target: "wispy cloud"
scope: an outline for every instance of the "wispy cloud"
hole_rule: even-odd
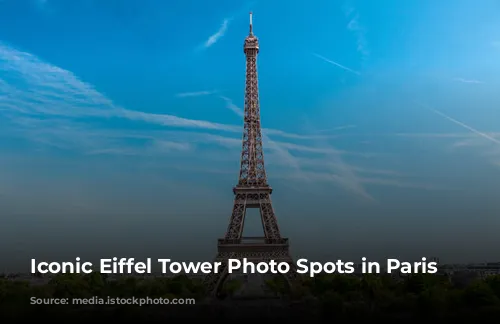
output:
[[[492,41],[491,44],[493,47],[500,49],[500,41],[495,40],[497,41]]]
[[[452,150],[468,148],[477,148],[481,150],[476,153],[486,158],[494,165],[500,165],[500,147],[497,145],[500,144],[500,132],[483,132],[442,112],[425,105],[420,105],[424,108],[452,123],[466,130],[466,133],[405,133],[395,134],[399,136],[423,138],[433,138],[447,140],[452,140],[450,147]]]
[[[406,177],[407,175],[403,173],[397,171],[391,170],[378,169],[361,167],[355,166],[351,166],[351,170],[352,170],[358,173],[365,174],[371,174],[384,176],[391,177]],[[311,166],[318,167],[323,167],[328,166],[323,159],[299,158],[299,163],[305,167]]]
[[[373,196],[369,194],[363,185],[353,166],[345,162],[341,154],[324,140],[317,140],[315,147],[329,147],[330,151],[325,158],[324,163],[328,173],[323,176],[328,179],[333,180],[345,189],[355,194],[363,199],[374,203],[376,200]]]
[[[308,140],[322,138],[330,138],[333,136],[314,135],[310,135],[296,134],[283,131],[275,129],[263,128],[263,133],[270,135],[274,135],[280,137],[293,139],[304,140]],[[230,110],[234,113],[239,116],[243,113],[241,108],[233,103],[232,99],[231,99],[222,95],[218,97],[222,99],[226,102],[226,108]],[[238,132],[241,132],[241,127],[238,127]]]
[[[115,117],[172,127],[214,130],[241,133],[241,127],[202,120],[189,119],[167,114],[156,114],[126,109],[118,106],[111,100],[99,92],[91,85],[80,80],[71,72],[45,62],[31,54],[19,51],[0,42],[0,71],[10,78],[0,79],[0,96],[2,100],[0,104],[0,109],[11,114],[21,114],[33,116],[42,116],[72,118],[87,117],[104,118]],[[294,138],[301,138],[301,135],[287,133],[277,130],[268,130],[278,136]],[[24,86],[28,89],[24,91],[13,85],[17,83]]]
[[[370,53],[366,36],[367,31],[365,27],[361,24],[360,20],[360,16],[358,12],[355,7],[348,5],[344,5],[344,13],[346,17],[349,21],[347,25],[347,29],[353,33],[356,37],[357,51],[361,54],[363,59],[367,59],[369,57]]]
[[[211,91],[206,91],[188,92],[180,93],[176,94],[176,97],[181,97],[179,98],[188,97],[195,97],[211,95],[215,94],[218,92],[215,90]]]
[[[359,182],[363,184],[369,184],[381,186],[395,187],[399,188],[418,189],[428,190],[432,191],[437,190],[452,190],[452,188],[441,186],[431,185],[420,183],[403,182],[396,179],[390,179],[367,177],[360,177]],[[322,172],[308,172],[304,174],[310,179],[316,182],[333,182],[338,184],[345,185],[347,180],[336,174],[330,174]],[[289,179],[298,179],[296,175],[292,174],[278,174],[277,177]],[[375,201],[373,197],[364,192],[363,196],[370,201]]]
[[[480,135],[466,127],[463,127],[461,122],[461,124],[457,124],[465,129],[468,132],[458,133],[398,133],[393,135],[400,137],[419,138],[440,139],[444,141],[451,141],[450,147],[452,150],[456,150],[470,148],[476,148],[480,149],[477,153],[482,156],[487,158],[495,165],[500,165],[500,147],[497,146],[497,141],[500,141],[500,132],[478,132],[482,134]],[[456,124],[455,120],[452,121],[442,115],[440,116]],[[492,142],[491,138],[496,139]],[[433,113],[439,114],[432,110]],[[487,135],[486,139],[483,135]],[[388,136],[392,135],[387,134]]]
[[[188,119],[171,115],[149,113],[125,109],[116,105],[109,99],[94,89],[92,85],[83,82],[70,72],[47,63],[28,53],[22,52],[0,43],[0,69],[3,79],[0,83],[0,109],[3,114],[2,120],[10,120],[25,129],[32,131],[46,130],[46,138],[59,142],[76,138],[76,134],[92,133],[93,128],[92,124],[80,122],[83,119],[116,117],[135,121],[155,124],[172,127],[213,130],[229,132],[240,132],[240,127],[200,120]],[[50,136],[56,132],[66,132],[67,136]],[[88,142],[89,136],[82,138]],[[21,129],[13,128],[17,132]]]
[[[313,55],[325,61],[326,62],[336,66],[349,72],[356,74],[356,75],[360,75],[360,73],[347,67],[329,59],[325,57],[315,53],[313,53]]]
[[[334,127],[326,129],[316,130],[315,133],[324,133],[336,131],[342,130],[355,128],[357,126],[353,125],[346,125],[342,126]]]
[[[226,104],[226,108],[230,110],[237,115],[241,117],[243,116],[243,110],[239,107],[233,103],[232,99],[229,98],[224,96],[220,96],[220,98],[224,100]]]
[[[402,133],[388,134],[384,134],[382,135],[389,136],[411,137],[422,138],[447,138],[466,139],[477,138],[477,137],[474,133],[468,132],[464,132],[460,133]],[[500,137],[500,132],[486,132],[484,133],[492,137]]]
[[[360,182],[350,166],[345,163],[340,156],[341,152],[328,146],[321,149],[314,147],[303,147],[293,144],[278,143],[273,141],[264,133],[263,138],[267,145],[269,147],[276,150],[281,160],[286,161],[287,164],[293,168],[294,177],[304,180],[311,181],[311,177],[303,171],[298,159],[294,156],[293,156],[289,150],[297,149],[308,150],[312,152],[327,154],[326,158],[322,160],[324,165],[332,166],[335,172],[341,174],[333,177],[336,181],[344,187],[362,197],[371,201],[374,201],[373,197],[369,195],[360,183]],[[220,97],[226,101],[226,107],[235,113],[239,116],[243,117],[243,110],[234,104],[232,100],[226,97]],[[323,177],[332,178],[332,174],[323,174]],[[321,144],[325,145],[325,141]]]
[[[376,201],[366,190],[363,186],[363,183],[369,183],[382,185],[420,189],[424,188],[428,190],[430,186],[421,186],[409,183],[405,183],[394,179],[374,179],[359,177],[356,173],[356,171],[387,176],[395,176],[400,175],[396,172],[388,170],[373,170],[352,166],[344,162],[341,156],[343,152],[336,149],[327,144],[323,137],[316,138],[319,142],[320,146],[303,146],[295,144],[275,142],[263,132],[263,140],[267,148],[274,152],[280,164],[285,165],[292,168],[292,172],[284,174],[282,173],[274,176],[290,179],[294,179],[311,183],[318,180],[323,181],[332,182],[364,199],[372,202]],[[300,158],[292,155],[291,150],[296,150],[304,152],[311,152],[324,154],[324,158],[315,160],[307,158]],[[226,101],[226,108],[232,111],[239,116],[243,118],[243,109],[235,105],[231,99],[226,97],[221,96],[222,99]],[[327,171],[311,173],[303,169],[303,165],[307,166],[316,165],[330,170]],[[337,129],[342,129],[345,127],[341,127]]]
[[[469,138],[474,135],[468,133],[395,133],[394,136],[405,137],[427,138]],[[391,136],[394,134],[384,134],[387,136]]]
[[[204,48],[208,48],[210,47],[219,41],[225,34],[228,28],[229,24],[231,20],[230,18],[227,18],[223,20],[223,22],[217,32],[211,35],[203,44]]]
[[[19,51],[0,42],[0,72],[3,72],[4,79],[0,79],[0,109],[6,117],[26,128],[33,129],[37,128],[55,132],[60,124],[59,131],[73,132],[84,131],[88,133],[89,125],[76,122],[82,118],[104,118],[117,117],[134,121],[155,124],[170,127],[220,131],[240,134],[241,126],[229,125],[203,120],[189,119],[167,114],[156,114],[126,109],[118,106],[111,100],[99,92],[91,85],[80,80],[71,72],[49,64],[31,54]],[[279,137],[306,140],[313,136],[288,133],[274,129],[264,129],[266,133]],[[52,129],[49,125],[57,120],[57,122]],[[194,96],[186,93],[180,97]],[[23,85],[18,88],[13,84]],[[198,93],[199,96],[208,92]],[[60,138],[73,138],[64,136]]]
[[[470,126],[451,117],[437,110],[431,108],[427,108],[436,114],[437,114],[451,122],[461,127],[466,129],[475,134],[487,140],[497,144],[500,144],[500,140],[498,140],[495,138]]]
[[[459,78],[455,78],[452,80],[464,83],[475,84],[483,84],[484,82],[478,80],[470,79]]]
[[[102,155],[162,155],[173,157],[199,159],[198,150],[208,144],[217,146],[221,149],[230,149],[236,152],[241,148],[241,126],[229,125],[210,121],[189,119],[167,114],[157,114],[127,109],[119,106],[91,85],[82,81],[71,72],[45,62],[31,54],[19,51],[0,42],[0,98],[0,120],[2,137],[21,136],[39,144],[41,148],[52,147],[65,150],[80,150],[83,154]],[[366,153],[348,152],[336,149],[325,143],[330,136],[288,133],[280,130],[263,128],[264,143],[272,158],[272,164],[278,165],[281,170],[288,169],[303,181],[311,181],[301,163],[304,159],[317,160],[318,165],[333,164],[330,172],[323,176],[337,179],[335,182],[350,190],[361,190],[357,186],[364,181],[359,177],[354,178],[349,173],[360,170],[352,166],[347,166],[340,160],[342,155],[352,155],[363,159],[369,157]],[[137,127],[118,129],[106,123],[108,118],[121,118],[134,122]],[[227,97],[222,97],[228,109],[241,116],[242,110]],[[323,140],[325,145],[301,144],[297,141],[310,141]],[[143,127],[142,123],[166,126],[155,130]],[[211,154],[220,158],[221,154]],[[296,141],[287,143],[286,139]],[[283,140],[275,140],[276,136]]]

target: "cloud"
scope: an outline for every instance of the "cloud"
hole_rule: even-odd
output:
[[[211,95],[212,95],[218,92],[215,90],[211,91],[206,91],[190,92],[180,93],[176,94],[176,97],[181,97],[179,98],[188,97],[195,97]]]
[[[118,117],[135,121],[140,121],[164,126],[197,129],[204,129],[240,133],[242,127],[201,120],[189,119],[167,114],[156,114],[126,109],[118,106],[111,100],[99,92],[91,85],[80,80],[71,72],[44,62],[32,54],[19,51],[0,42],[0,72],[9,75],[9,80],[0,78],[0,109],[4,111],[32,116],[39,116],[63,118],[77,118],[86,117],[105,118]],[[307,138],[307,136],[287,133],[282,131],[269,129],[268,132],[280,137],[297,138]],[[23,91],[19,86],[25,87],[29,90]],[[188,97],[185,93],[182,97]]]
[[[357,51],[361,54],[363,59],[367,59],[369,57],[370,53],[368,46],[368,43],[366,39],[366,33],[367,31],[364,26],[360,23],[359,14],[356,9],[352,6],[347,5],[343,7],[345,16],[349,21],[347,25],[347,29],[355,35],[356,39],[357,47]]]
[[[476,138],[472,138],[470,139],[462,140],[454,143],[452,146],[453,149],[462,147],[473,146],[476,141]]]
[[[500,140],[497,139],[468,125],[457,120],[437,110],[431,108],[427,108],[436,114],[437,114],[451,122],[463,128],[468,130],[473,133],[483,138],[496,144],[500,144]]]
[[[0,71],[4,77],[0,81],[0,96],[2,100],[0,104],[0,109],[6,117],[26,128],[39,128],[57,120],[57,125],[73,125],[69,128],[60,128],[59,131],[88,132],[88,124],[80,124],[76,121],[85,118],[108,118],[117,117],[134,121],[154,124],[171,127],[210,130],[235,133],[241,134],[241,126],[223,124],[209,121],[189,119],[167,114],[155,114],[121,108],[104,95],[95,90],[93,86],[80,80],[71,72],[49,64],[31,54],[19,51],[0,42]],[[273,129],[265,129],[266,133],[285,138],[308,139],[308,135],[293,134]],[[44,129],[53,133],[58,128],[45,127]],[[180,97],[194,96],[192,94],[183,93]],[[207,92],[197,92],[198,95],[207,94]],[[47,140],[55,137],[47,136]]]
[[[405,174],[392,170],[375,169],[353,166],[351,166],[351,170],[360,173],[367,174],[371,174],[384,176],[391,177],[399,177],[406,176]],[[323,167],[328,166],[323,159],[298,158],[298,161],[301,165],[306,166]]]
[[[455,150],[467,148],[480,148],[481,150],[477,152],[480,155],[489,159],[493,165],[497,165],[500,161],[500,147],[497,146],[500,144],[500,132],[485,132],[481,131],[442,112],[427,106],[428,105],[420,105],[424,108],[452,123],[466,130],[466,132],[456,133],[396,133],[395,136],[413,138],[430,138],[446,140],[451,140],[450,149]]]
[[[472,79],[456,78],[455,78],[452,80],[464,83],[475,84],[483,84],[484,82]]]
[[[340,126],[326,129],[316,130],[315,133],[324,133],[341,130],[350,129],[357,127],[354,125],[343,125],[345,126]]]
[[[460,140],[452,143],[451,148],[452,150],[475,149],[474,153],[486,159],[487,161],[496,166],[500,166],[500,147],[492,144],[496,144],[496,142],[486,141],[482,137],[478,136],[474,133],[469,133],[467,139]],[[497,138],[497,140],[500,140],[500,133],[487,133],[489,136]]]
[[[291,172],[284,174],[272,175],[278,177],[303,181],[310,183],[317,180],[336,183],[345,189],[368,201],[374,202],[376,201],[366,190],[363,186],[363,183],[377,184],[379,185],[431,190],[432,186],[418,185],[403,182],[393,179],[375,179],[359,177],[356,172],[376,174],[383,176],[400,176],[401,174],[391,170],[372,170],[365,168],[352,166],[344,162],[340,155],[347,153],[336,149],[326,144],[323,137],[315,138],[319,141],[320,146],[303,146],[291,143],[274,142],[263,131],[263,138],[265,147],[270,150],[276,155],[276,159],[280,164],[292,168]],[[293,150],[304,152],[310,152],[324,154],[323,158],[317,159],[300,158],[290,154]],[[243,109],[235,105],[231,99],[223,96],[220,97],[226,102],[226,108],[232,111],[239,116],[243,118]],[[326,167],[331,172],[317,172],[313,173],[303,170],[303,165],[307,166]],[[241,146],[241,139],[236,143]],[[339,127],[336,129],[343,129],[347,127]]]
[[[364,187],[353,166],[344,161],[339,151],[330,146],[323,140],[319,140],[314,148],[318,148],[318,146],[325,146],[329,148],[329,151],[324,160],[325,167],[328,168],[328,173],[323,176],[326,178],[332,180],[341,185],[345,189],[355,194],[365,200],[370,202],[374,202],[377,200],[370,195]]]
[[[220,96],[220,98],[224,100],[226,103],[226,108],[230,110],[238,116],[241,117],[243,117],[243,111],[240,107],[236,106],[230,98],[224,96]]]
[[[372,178],[362,177],[364,178],[359,178],[360,183],[402,188],[413,189],[420,189],[432,191],[437,190],[451,190],[454,188],[450,188],[442,186],[437,186],[425,184],[402,182],[394,179]],[[344,185],[346,184],[346,180],[340,176],[335,174],[329,174],[321,172],[307,172],[305,175],[310,179],[315,181],[324,182],[332,182]],[[281,178],[290,179],[298,179],[294,174],[278,174],[277,177]],[[374,198],[367,194],[365,198],[371,201],[375,201]]]
[[[212,130],[231,132],[240,132],[240,127],[199,120],[195,120],[164,114],[153,114],[125,109],[116,105],[109,99],[94,89],[92,85],[83,82],[70,72],[47,63],[28,53],[22,52],[0,43],[0,73],[2,77],[0,84],[0,109],[4,121],[8,120],[20,127],[12,127],[13,134],[18,134],[23,130],[36,137],[39,142],[43,137],[45,142],[53,141],[55,146],[68,147],[70,139],[91,150],[108,149],[107,147],[96,148],[88,143],[93,136],[88,135],[96,131],[92,123],[81,121],[91,119],[122,118],[137,122],[143,122],[172,127]],[[105,139],[101,139],[101,145],[106,145]],[[44,136],[38,134],[44,130]]]
[[[355,74],[358,75],[360,75],[360,73],[347,67],[329,59],[325,58],[325,57],[318,54],[313,53],[313,55],[325,61],[340,68]]]
[[[444,118],[453,123],[471,132],[475,137],[455,143],[452,147],[454,148],[461,147],[473,147],[484,146],[485,143],[491,143],[496,144],[494,148],[490,147],[486,147],[483,156],[487,156],[491,160],[493,164],[498,165],[500,161],[500,148],[496,145],[500,145],[500,139],[497,139],[498,134],[491,134],[480,131],[476,129],[471,126],[457,120],[437,110],[428,108],[428,109]],[[483,139],[480,143],[477,139]],[[484,141],[486,138],[487,142]]]
[[[239,151],[241,147],[241,126],[229,125],[210,121],[189,119],[167,114],[155,114],[122,108],[98,91],[90,84],[83,82],[71,72],[45,62],[30,53],[24,53],[0,42],[0,134],[3,138],[20,137],[26,138],[37,144],[43,150],[53,148],[65,150],[77,150],[85,154],[96,155],[157,156],[169,157],[164,160],[176,165],[175,157],[183,158],[188,156],[190,161],[200,160],[199,149],[206,153],[203,158],[213,157],[218,159],[229,155],[220,153],[221,149]],[[350,174],[355,171],[368,173],[371,171],[345,165],[341,159],[342,154],[366,158],[370,156],[365,153],[349,152],[335,149],[329,145],[318,145],[302,144],[298,141],[326,141],[332,137],[315,134],[294,134],[275,129],[263,128],[263,138],[272,164],[290,172],[303,181],[312,181],[303,168],[314,166],[313,160],[317,160],[317,166],[330,165],[331,171],[323,176],[337,179],[336,183],[352,190],[359,190],[359,184],[365,180]],[[107,120],[121,118],[132,122],[137,127],[118,128],[109,126]],[[231,99],[221,96],[227,108],[241,116],[242,111]],[[142,123],[165,126],[164,128],[146,129]],[[213,151],[213,144],[220,149]],[[286,139],[295,140],[287,143]],[[395,175],[379,174],[394,177]]]
[[[322,158],[309,158],[293,156],[290,152],[286,153],[280,149],[281,143],[276,143],[276,145],[269,145],[269,139],[264,142],[266,154],[266,166],[277,166],[270,174],[270,178],[278,178],[306,182],[310,184],[318,182],[327,182],[334,183],[347,190],[353,192],[358,196],[369,201],[376,201],[373,197],[367,193],[363,186],[365,184],[424,190],[448,190],[448,188],[419,183],[414,183],[406,181],[402,181],[399,177],[408,177],[408,175],[392,170],[371,169],[349,165],[349,173],[346,174],[346,165],[342,160],[340,164],[331,159],[331,154],[324,155]],[[212,142],[216,142],[233,150],[235,154],[241,149],[241,138],[229,138],[215,135],[205,134],[201,134],[196,140],[207,143]],[[190,171],[205,172],[221,174],[232,174],[235,172],[229,170],[213,168],[203,168],[188,166],[182,166],[183,170]],[[216,161],[226,160],[233,161],[233,158],[227,155],[222,156],[214,156]],[[355,175],[356,182],[353,183],[353,172],[362,174],[378,176],[377,178],[369,177],[364,177]],[[306,169],[312,166],[318,171],[307,171]],[[179,169],[178,165],[171,165],[167,167]],[[293,160],[292,165],[290,162],[290,156]],[[307,189],[301,186],[300,190]]]
[[[403,137],[411,137],[436,138],[468,138],[473,136],[472,134],[468,133],[396,133],[393,135]],[[392,136],[392,134],[388,134],[388,136]]]
[[[335,170],[341,174],[341,176],[334,176],[338,183],[365,199],[372,201],[374,201],[373,197],[370,196],[360,184],[360,183],[350,166],[343,162],[340,156],[340,151],[337,150],[330,147],[319,149],[310,146],[304,147],[295,144],[287,143],[277,143],[273,141],[264,133],[263,138],[268,147],[275,149],[278,153],[281,159],[294,169],[294,177],[309,181],[313,179],[305,173],[303,171],[297,158],[292,155],[289,151],[295,149],[308,150],[309,152],[324,153],[328,155],[326,159],[322,161],[326,164],[334,166]],[[226,101],[226,107],[243,118],[243,110],[235,105],[232,100],[226,97],[220,97]],[[324,177],[331,178],[333,175],[323,174]]]
[[[491,44],[493,47],[500,49],[500,41],[492,41]]]
[[[459,133],[397,133],[393,135],[395,136],[411,138],[418,138],[449,139],[454,140],[451,145],[452,150],[470,147],[481,147],[485,149],[483,155],[489,156],[498,154],[499,162],[500,160],[500,150],[496,145],[499,140],[500,142],[500,132],[479,132],[480,134],[470,130],[469,128],[461,126],[464,123],[457,124],[454,118],[452,122],[462,127],[467,130],[467,132]],[[452,121],[442,115],[440,116]],[[494,147],[490,146],[495,143]],[[434,113],[439,114],[431,110]],[[483,140],[487,138],[487,141]]]
[[[223,22],[218,31],[209,37],[203,44],[204,48],[208,48],[215,44],[216,43],[223,37],[227,30],[231,19],[227,18],[223,20]]]

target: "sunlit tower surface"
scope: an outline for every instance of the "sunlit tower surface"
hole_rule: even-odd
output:
[[[268,184],[264,161],[258,87],[257,62],[257,56],[260,50],[258,39],[253,32],[252,12],[250,14],[249,33],[244,42],[244,52],[246,56],[246,80],[244,110],[244,122],[240,170],[238,184],[232,189],[235,196],[231,218],[224,238],[218,240],[218,252],[215,261],[223,263],[218,273],[211,273],[205,279],[208,291],[212,296],[217,296],[219,291],[228,275],[227,266],[227,259],[246,259],[253,262],[259,262],[271,260],[288,263],[291,269],[285,276],[290,285],[297,279],[293,261],[289,253],[289,246],[288,239],[281,236],[278,224],[271,201],[272,188]],[[264,233],[264,237],[242,237],[246,212],[249,207],[259,209]]]

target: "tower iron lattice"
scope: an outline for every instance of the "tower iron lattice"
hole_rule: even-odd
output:
[[[259,262],[274,260],[278,262],[287,262],[290,266],[290,270],[284,277],[290,285],[295,281],[297,275],[293,261],[289,253],[289,247],[288,238],[282,238],[271,200],[272,188],[269,186],[265,169],[260,114],[257,69],[257,55],[259,51],[259,44],[258,39],[253,33],[252,13],[250,13],[250,29],[244,43],[244,52],[246,56],[246,81],[244,111],[244,123],[240,170],[238,184],[232,189],[235,196],[231,218],[224,238],[218,240],[218,251],[215,261],[223,263],[218,272],[205,276],[205,283],[209,294],[216,298],[228,275],[227,259],[241,259],[245,258],[250,261]],[[259,208],[265,237],[242,237],[246,212],[248,208]]]

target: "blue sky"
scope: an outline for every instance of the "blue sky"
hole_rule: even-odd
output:
[[[437,255],[446,260],[482,260],[496,257],[490,246],[499,245],[500,108],[500,4],[494,0],[390,1],[200,1],[0,0],[0,177],[1,253],[23,264],[28,257],[47,257],[65,241],[67,257],[98,251],[133,255],[171,252],[172,247],[184,246],[197,257],[210,258],[215,252],[216,238],[224,234],[232,206],[231,188],[237,181],[241,138],[245,59],[242,46],[248,31],[248,11],[254,10],[254,30],[261,44],[258,64],[262,120],[265,131],[265,156],[277,214],[283,234],[291,238],[294,255],[313,258],[400,255]],[[248,220],[248,235],[259,229],[257,217]]]

